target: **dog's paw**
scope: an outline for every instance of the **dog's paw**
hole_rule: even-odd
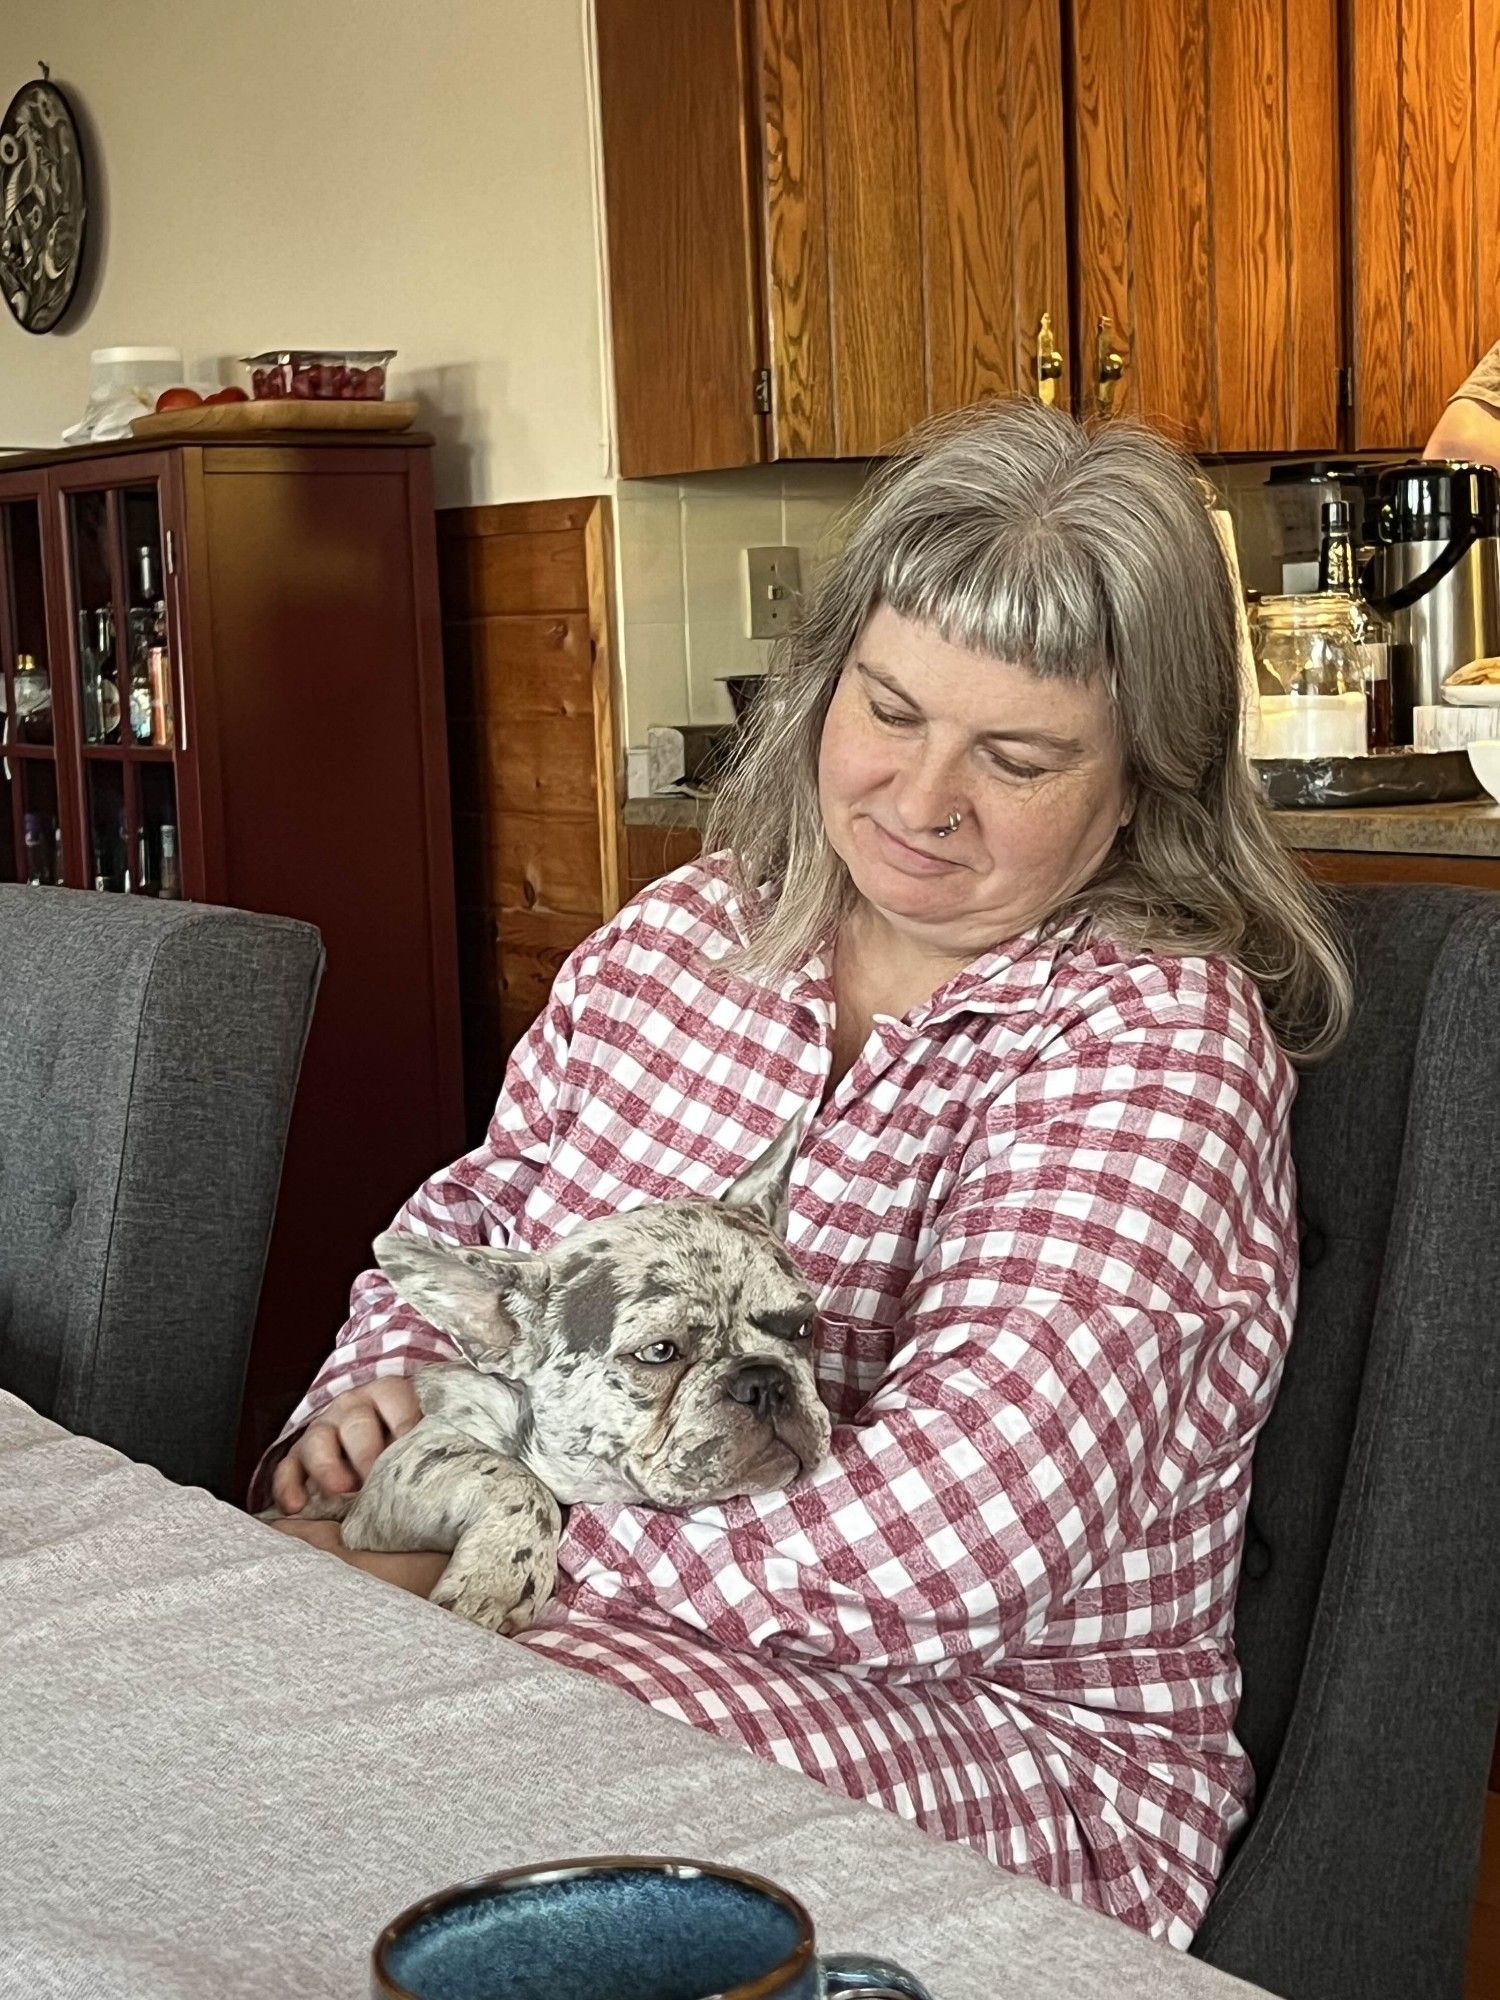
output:
[[[549,1553],[544,1561],[533,1556],[528,1559],[466,1560],[455,1556],[431,1593],[431,1601],[481,1626],[510,1637],[528,1629],[551,1595],[555,1579],[555,1558]]]

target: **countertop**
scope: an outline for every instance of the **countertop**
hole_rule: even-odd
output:
[[[1390,806],[1361,809],[1279,810],[1273,816],[1278,833],[1287,846],[1299,850],[1463,856],[1500,860],[1500,805],[1482,801],[1438,806]],[[622,812],[626,825],[692,828],[701,825],[707,801],[672,793],[627,800]]]

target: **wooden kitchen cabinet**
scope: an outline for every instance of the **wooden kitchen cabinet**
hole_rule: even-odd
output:
[[[1072,0],[1070,34],[1075,107],[1070,126],[1076,221],[1075,293],[1080,407],[1128,410],[1198,450],[1232,454],[1339,447],[1340,298],[1338,0]],[[1124,363],[1116,385],[1099,359],[1113,351]]]
[[[600,99],[621,472],[628,476],[708,469],[772,459],[873,456],[923,416],[1038,385],[1042,315],[1062,356],[1069,343],[1060,0],[597,0]],[[1066,401],[1065,361],[1047,387]]]
[[[1353,445],[1357,448],[1421,447],[1454,390],[1500,333],[1500,0],[1349,0],[1349,197],[1348,232],[1352,297]]]

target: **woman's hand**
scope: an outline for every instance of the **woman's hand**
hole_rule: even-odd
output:
[[[446,1551],[423,1551],[404,1553],[381,1553],[349,1550],[343,1543],[340,1524],[333,1521],[302,1522],[288,1519],[270,1523],[276,1530],[334,1555],[352,1566],[420,1596],[428,1597],[451,1559]]]
[[[421,1413],[412,1381],[405,1377],[382,1377],[337,1396],[317,1414],[274,1469],[270,1494],[275,1505],[284,1515],[297,1515],[307,1503],[309,1479],[328,1497],[356,1492],[363,1485],[382,1450],[418,1423]]]

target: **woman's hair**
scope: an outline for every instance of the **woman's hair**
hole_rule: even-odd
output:
[[[857,900],[851,879],[826,837],[819,804],[818,765],[821,730],[839,677],[868,618],[881,604],[962,646],[1049,678],[1102,682],[1110,696],[1135,810],[1098,872],[1046,918],[1049,928],[1080,914],[1125,943],[1164,953],[1228,956],[1255,978],[1282,1047],[1307,1061],[1329,1054],[1345,1030],[1352,1005],[1351,979],[1319,894],[1279,843],[1240,746],[1242,694],[1236,610],[1229,568],[1192,464],[1151,431],[1119,421],[1091,428],[1032,402],[1008,400],[927,425],[909,437],[852,509],[849,530],[780,647],[711,811],[705,845],[730,849],[741,890],[772,889],[761,924],[740,960],[746,969],[786,969],[824,943]]]

